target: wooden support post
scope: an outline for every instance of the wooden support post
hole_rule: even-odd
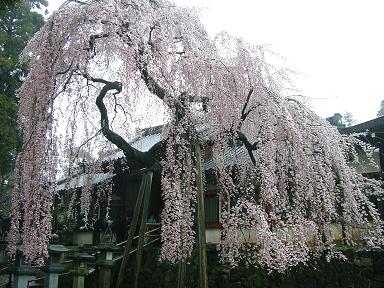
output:
[[[140,272],[141,268],[141,263],[143,251],[144,241],[144,234],[145,232],[148,213],[148,209],[151,191],[152,178],[153,174],[152,172],[148,172],[145,176],[147,179],[146,183],[146,187],[144,195],[143,211],[142,214],[141,222],[139,234],[138,245],[136,257],[135,273],[134,284],[134,288],[138,288]]]
[[[199,252],[199,288],[208,288],[207,265],[206,245],[205,228],[205,222],[204,199],[203,170],[201,158],[201,149],[198,143],[195,148],[195,153],[197,168],[197,198],[198,230]]]
[[[185,288],[186,268],[186,260],[179,262],[178,267],[178,279],[177,288]]]
[[[126,269],[127,265],[128,265],[128,261],[136,227],[141,209],[144,196],[148,181],[148,175],[146,172],[143,176],[137,199],[135,208],[133,216],[129,230],[127,240],[125,247],[122,261],[118,275],[116,286],[118,288],[123,288],[123,282]],[[150,173],[150,177],[152,180],[152,172],[148,172]]]

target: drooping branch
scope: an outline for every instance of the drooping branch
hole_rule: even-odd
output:
[[[166,92],[164,88],[163,88],[149,75],[147,62],[146,63],[138,65],[139,70],[141,74],[141,77],[145,83],[149,91],[154,94],[162,100],[164,99]],[[95,34],[90,36],[89,43],[89,47],[85,48],[86,50],[95,52],[96,42],[97,39],[106,38],[111,36],[108,32],[103,34]],[[125,38],[121,37],[123,33],[117,33],[125,42],[128,46],[132,46],[130,38],[125,35],[129,40],[127,43]],[[152,33],[155,27],[154,25],[150,30],[149,41],[150,46],[152,42]],[[137,53],[142,57],[144,53],[144,48],[140,47]],[[102,81],[93,81],[98,82],[106,84],[103,79],[96,79]],[[140,63],[140,61],[137,62]]]

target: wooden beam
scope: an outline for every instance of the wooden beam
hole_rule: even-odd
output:
[[[143,210],[142,215],[140,228],[139,233],[138,245],[136,257],[135,273],[134,284],[134,288],[138,288],[139,284],[139,279],[141,268],[141,262],[143,253],[144,243],[144,235],[146,227],[148,213],[148,209],[151,191],[151,188],[153,172],[149,171],[143,176],[146,177],[146,186],[144,196]]]
[[[178,277],[177,288],[184,288],[186,287],[185,283],[186,275],[186,260],[179,262],[178,267]]]
[[[118,275],[116,286],[118,288],[123,288],[124,275],[125,275],[126,268],[128,264],[128,261],[136,227],[141,209],[144,196],[147,185],[148,179],[147,174],[144,174],[142,179],[141,184],[136,202],[136,204],[133,216],[129,230],[127,240],[125,247],[122,261]]]
[[[199,288],[208,288],[207,265],[206,247],[205,226],[204,196],[203,169],[201,153],[201,149],[199,143],[195,147],[195,152],[197,171],[197,200],[198,228],[199,264]]]

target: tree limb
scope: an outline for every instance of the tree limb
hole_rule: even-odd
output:
[[[141,74],[141,77],[145,83],[150,92],[154,94],[159,98],[162,100],[164,99],[166,92],[166,90],[159,85],[155,80],[155,79],[150,76],[148,70],[148,63],[145,62],[139,69]],[[152,48],[154,47],[152,41],[152,34],[155,28],[156,28],[156,23],[155,25],[150,27],[149,35],[148,39],[148,43],[151,47]],[[144,43],[139,49],[138,52],[140,56],[143,56],[145,51],[144,47]]]
[[[248,139],[241,131],[237,131],[238,138],[244,145],[247,150],[248,153],[253,164],[256,165],[256,161],[253,154],[253,151],[256,150],[257,146],[257,142],[256,142],[253,144],[250,143]]]
[[[244,145],[247,150],[248,153],[253,164],[254,165],[256,165],[256,161],[253,152],[257,147],[257,141],[253,144],[251,144],[245,134],[241,132],[241,128],[242,124],[246,119],[247,115],[256,107],[251,107],[247,112],[246,110],[250,100],[251,95],[253,94],[254,88],[251,86],[241,112],[241,120],[238,125],[236,131],[237,135],[237,139],[241,141]]]
[[[147,65],[146,63],[143,68],[141,70],[141,77],[144,81],[146,85],[150,92],[156,95],[159,99],[163,100],[165,96],[166,92],[166,90],[159,85],[158,84],[151,76],[149,76]]]
[[[127,163],[129,167],[138,169],[141,168],[152,168],[157,169],[159,166],[159,161],[154,156],[161,145],[155,145],[150,151],[146,152],[142,152],[138,150],[133,147],[124,139],[118,134],[112,131],[109,124],[108,112],[106,107],[103,101],[107,93],[111,90],[116,90],[119,94],[122,90],[122,84],[116,81],[114,82],[108,81],[104,79],[90,77],[89,75],[83,75],[89,80],[95,82],[104,84],[104,86],[100,92],[96,99],[96,104],[100,112],[101,120],[101,131],[106,138],[112,143],[122,150],[127,159]]]
[[[254,89],[255,88],[251,87],[249,92],[248,94],[242,110],[241,115],[241,120],[244,121],[245,121],[245,120],[247,116],[252,110],[252,108],[250,109],[246,112],[246,109],[249,102],[251,96],[254,90]]]

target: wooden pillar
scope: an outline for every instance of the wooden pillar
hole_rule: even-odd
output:
[[[199,257],[199,288],[208,288],[207,265],[206,245],[205,226],[204,196],[204,192],[203,175],[204,171],[201,159],[202,159],[201,154],[201,149],[198,143],[195,148],[195,152],[197,171],[197,197],[198,231],[198,235]]]
[[[179,262],[178,267],[178,279],[177,288],[185,288],[186,284],[185,282],[186,274],[186,262],[185,260],[181,262]]]
[[[380,142],[379,147],[379,158],[380,172],[382,173],[384,170],[384,142]],[[382,174],[379,176],[383,176]]]

